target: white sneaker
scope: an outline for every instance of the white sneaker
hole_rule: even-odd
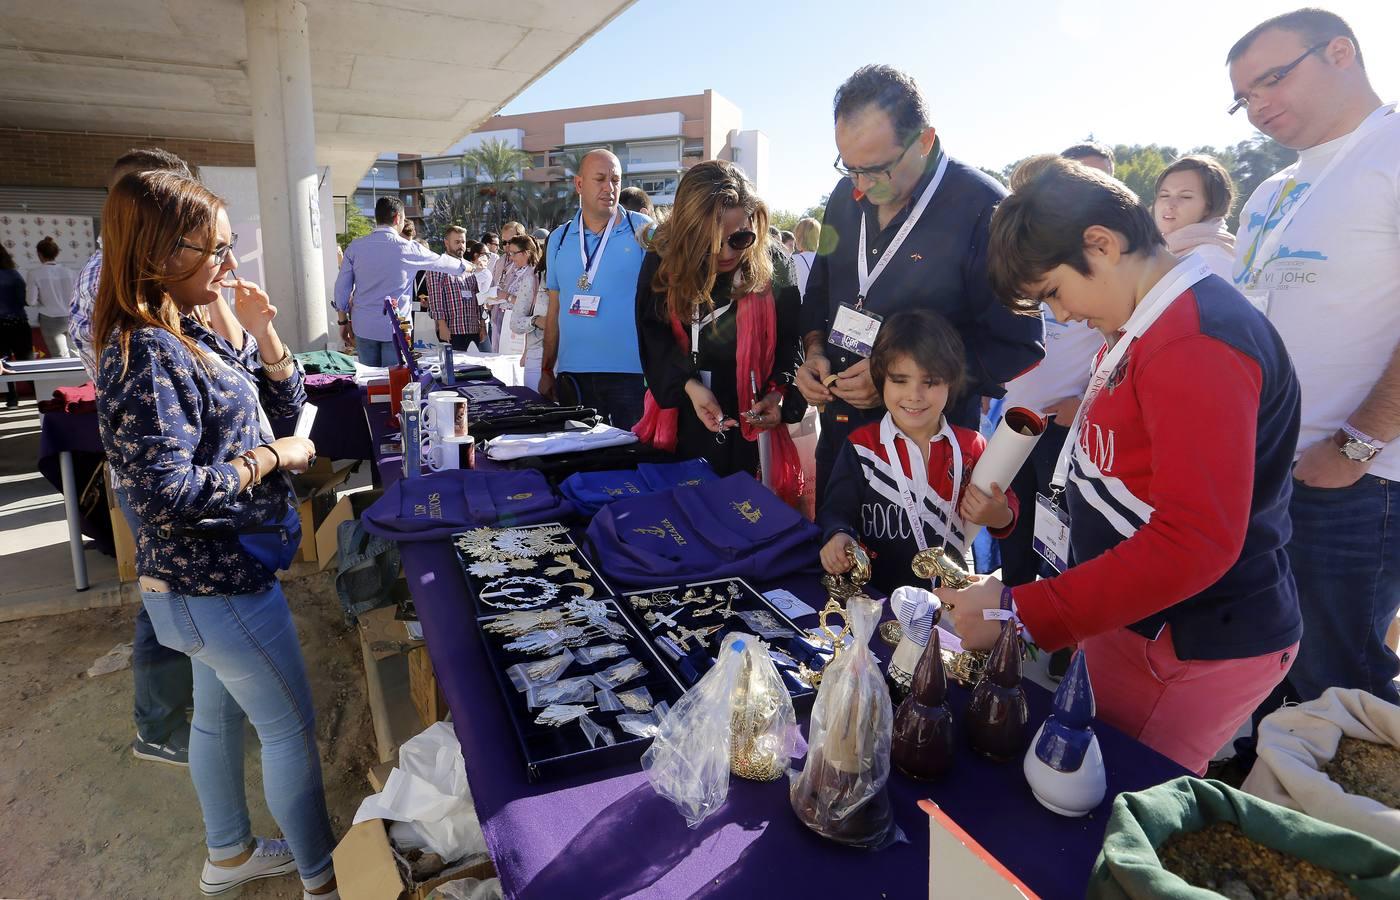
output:
[[[256,844],[253,854],[247,861],[236,867],[218,867],[208,860],[204,864],[200,884],[201,892],[207,896],[219,895],[253,880],[296,872],[296,864],[286,840],[256,838]]]

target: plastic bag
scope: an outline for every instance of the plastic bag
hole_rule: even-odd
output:
[[[761,641],[750,641],[745,644],[743,666],[736,681],[731,714],[731,770],[734,774],[755,781],[772,781],[782,776],[793,756],[798,755],[802,741],[789,691],[770,654],[770,649]]]
[[[615,642],[600,645],[581,647],[574,651],[576,658],[582,665],[589,666],[607,659],[617,658],[627,654],[627,648],[624,644]]]
[[[355,815],[354,824],[376,818],[394,822],[389,832],[400,850],[419,848],[435,853],[451,863],[461,859],[490,859],[474,808],[460,747],[450,724],[438,722],[400,746],[398,767],[392,770],[381,793],[365,798]]]
[[[525,692],[529,708],[534,709],[559,704],[591,703],[595,696],[594,684],[587,676],[580,676],[542,685],[531,685]]]
[[[880,602],[859,594],[847,601],[847,617],[854,639],[826,666],[811,713],[809,750],[803,771],[790,773],[790,801],[794,811],[809,828],[833,841],[869,849],[880,849],[905,838],[894,821],[886,786],[889,774],[892,725],[892,703],[877,661],[868,645],[880,617]]]
[[[655,791],[672,802],[693,828],[726,802],[736,740],[746,768],[752,764],[755,776],[776,763],[780,772],[800,740],[790,699],[763,642],[748,634],[733,632],[725,637],[714,666],[670,709],[659,701],[650,715],[661,721],[658,736],[642,758],[642,766]],[[647,730],[647,716],[619,716],[619,725],[631,733]]]
[[[507,674],[517,690],[523,692],[533,686],[539,686],[556,682],[575,659],[574,652],[567,648],[558,656],[535,662],[517,664],[507,669]]]

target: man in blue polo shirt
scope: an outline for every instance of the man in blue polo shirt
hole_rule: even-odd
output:
[[[651,222],[647,216],[620,208],[621,166],[617,156],[601,148],[584,155],[573,183],[580,199],[580,213],[552,233],[546,246],[548,303],[539,391],[564,403],[593,407],[616,427],[629,429],[642,417],[644,389],[635,322],[635,300],[639,273],[644,252],[637,238]]]

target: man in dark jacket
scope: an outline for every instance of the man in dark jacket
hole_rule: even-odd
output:
[[[835,93],[836,168],[844,177],[831,193],[823,222],[824,246],[812,268],[802,309],[806,361],[797,376],[797,387],[809,402],[825,406],[816,456],[818,495],[823,491],[838,449],[856,427],[879,419],[885,412],[870,376],[868,357],[881,321],[904,309],[925,308],[940,313],[956,326],[967,350],[968,391],[947,408],[951,423],[976,429],[982,396],[1001,397],[1004,383],[1033,366],[1044,356],[1042,321],[1012,314],[997,301],[987,280],[987,230],[995,205],[1006,195],[1003,186],[974,168],[947,157],[930,122],[926,105],[911,76],[887,66],[871,65],[857,70]]]

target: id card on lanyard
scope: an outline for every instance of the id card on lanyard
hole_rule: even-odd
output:
[[[1059,573],[1067,566],[1069,537],[1072,522],[1069,513],[1058,503],[1068,481],[1071,458],[1076,448],[1087,412],[1124,359],[1132,343],[1151,327],[1178,297],[1211,274],[1209,267],[1197,254],[1187,255],[1149,291],[1126,322],[1116,342],[1104,351],[1094,370],[1060,452],[1051,481],[1052,492],[1049,497],[1038,494],[1032,547]]]
[[[843,302],[838,307],[828,340],[829,344],[869,359],[883,318],[865,309],[864,302],[875,282],[887,267],[923,214],[942,181],[947,169],[948,159],[946,154],[941,153],[934,174],[906,219],[882,254],[873,270],[868,268],[867,257],[868,252],[866,216],[862,210],[857,252],[858,295],[854,304]]]
[[[1337,169],[1365,137],[1384,124],[1388,116],[1395,113],[1396,103],[1381,105],[1358,125],[1328,163],[1310,183],[1305,192],[1293,202],[1252,255],[1249,276],[1241,290],[1248,301],[1268,317],[1271,293],[1263,273],[1281,244],[1287,228],[1300,209],[1316,192],[1325,179]],[[1290,167],[1291,174],[1280,183],[1280,192],[1276,202],[1280,209],[1286,197],[1288,185],[1293,181],[1302,161]]]
[[[577,219],[579,252],[582,265],[582,272],[577,281],[577,288],[581,293],[574,294],[569,304],[568,311],[572,316],[597,317],[601,303],[601,296],[587,293],[594,283],[617,219],[618,211],[615,211],[606,224],[598,244],[590,255],[586,249],[586,238],[587,230],[584,226],[581,210]]]
[[[931,489],[922,454],[918,446],[895,426],[891,415],[887,413],[880,425],[880,435],[899,494],[901,505],[919,551],[929,549],[924,526],[928,514],[925,504]],[[962,452],[955,435],[945,416],[942,427],[931,443],[947,439],[952,460],[953,479],[950,499],[943,511],[947,517],[947,526],[945,530],[934,524],[935,531],[940,533],[962,553],[965,549],[964,541],[957,536],[963,532],[961,520],[957,513],[957,501],[962,482]],[[906,442],[910,467],[910,477],[906,479],[896,446],[898,438]],[[933,502],[943,508],[942,499],[934,492]]]
[[[692,365],[696,366],[699,379],[706,389],[712,389],[712,372],[705,370],[698,370],[700,358],[699,346],[701,328],[715,321],[733,306],[733,301],[715,309],[709,314],[703,318],[693,320],[691,324],[691,357]]]

